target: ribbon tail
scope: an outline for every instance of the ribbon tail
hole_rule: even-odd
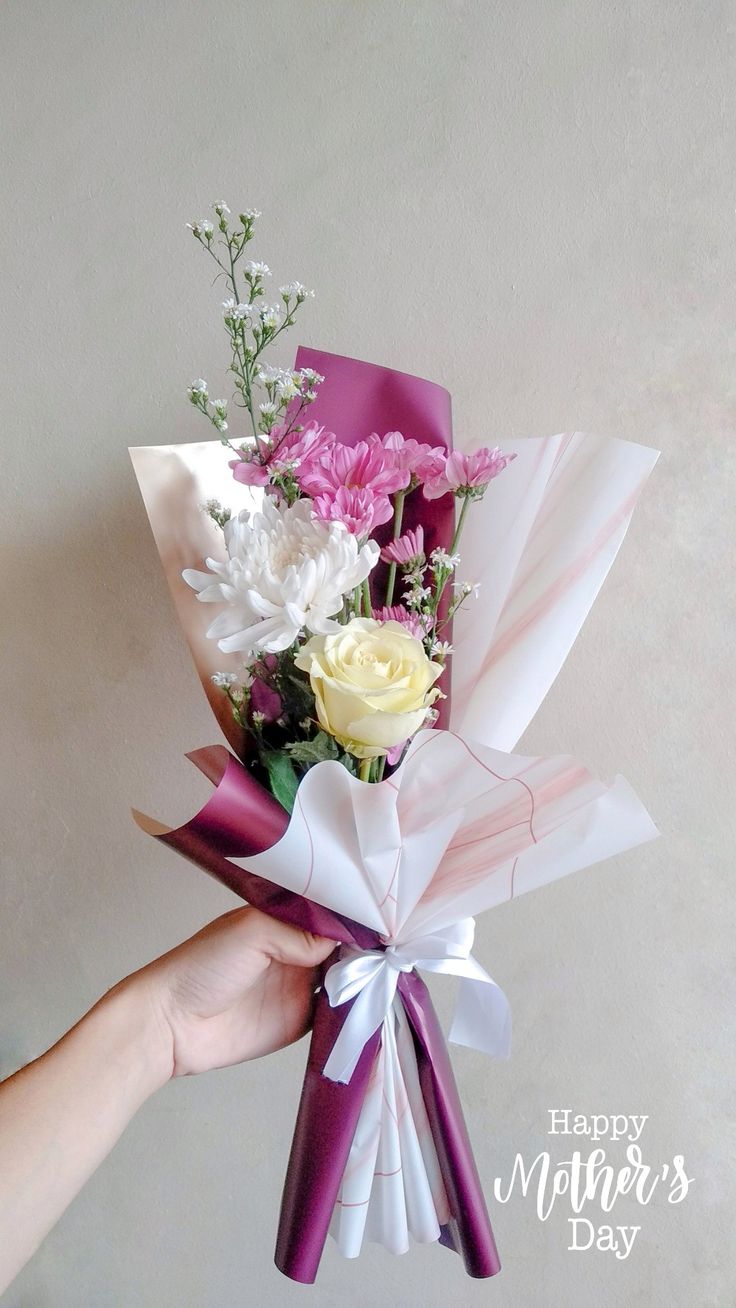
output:
[[[382,965],[353,1001],[324,1067],[324,1076],[343,1085],[350,1082],[365,1045],[379,1030],[387,1013],[390,1009],[396,990],[398,974],[394,969]]]
[[[506,996],[499,986],[486,974],[482,977],[462,977],[458,990],[455,1011],[448,1039],[454,1043],[474,1048],[495,1058],[507,1058],[510,1052],[512,1027],[510,1007]]]
[[[425,984],[416,973],[406,973],[399,978],[399,992],[415,1036],[420,1083],[451,1212],[450,1220],[441,1228],[441,1243],[461,1254],[468,1274],[479,1279],[494,1276],[501,1266],[463,1114],[445,1039]]]

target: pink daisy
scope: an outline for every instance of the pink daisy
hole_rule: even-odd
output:
[[[301,489],[312,495],[333,494],[341,487],[351,490],[367,489],[377,495],[388,496],[407,487],[410,479],[410,473],[397,467],[390,453],[384,450],[380,444],[374,446],[362,440],[352,448],[337,442],[319,455],[315,461],[310,461],[305,472],[298,471],[297,475]]]
[[[329,450],[336,440],[335,434],[314,422],[309,422],[301,432],[295,430],[285,434],[283,425],[273,427],[268,440],[260,438],[257,445],[243,457],[229,463],[235,479],[244,484],[263,486],[268,484],[274,472],[280,472],[289,466],[304,471]]]
[[[417,565],[424,560],[424,535],[423,528],[420,524],[416,529],[409,530],[400,537],[390,542],[381,552],[381,558],[384,562],[397,564],[401,567],[409,568]]]
[[[435,499],[449,492],[462,496],[474,493],[479,497],[488,485],[507,465],[516,455],[503,454],[498,447],[491,449],[485,447],[467,454],[455,450],[447,456],[443,471],[438,476],[431,479],[424,485],[424,494],[427,499]]]
[[[371,489],[340,486],[335,491],[322,493],[313,500],[314,515],[322,521],[342,521],[353,535],[360,537],[369,535],[374,528],[388,521],[394,513],[388,496],[374,493]]]
[[[446,450],[440,446],[435,447],[425,443],[421,443],[412,438],[406,438],[398,430],[384,434],[382,438],[374,433],[369,439],[369,443],[379,446],[394,459],[396,466],[408,472],[415,486],[440,475],[443,469],[446,457]]]
[[[399,604],[373,610],[373,617],[378,621],[383,622],[394,621],[399,623],[407,629],[413,637],[421,639],[426,635],[428,619],[424,619],[418,614],[410,611],[403,605]]]
[[[269,462],[273,468],[279,470],[288,465],[293,466],[299,471],[303,473],[305,469],[315,463],[335,445],[337,439],[334,433],[312,421],[301,431],[292,431],[282,438],[272,433],[273,452],[270,457]]]

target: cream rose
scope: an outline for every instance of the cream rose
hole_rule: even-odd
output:
[[[382,622],[366,618],[355,618],[332,634],[315,636],[307,642],[295,660],[297,667],[308,673],[321,726],[347,750],[359,758],[368,759],[382,756],[420,729],[430,706],[441,692],[432,687],[444,668],[428,658],[422,643],[397,621]]]

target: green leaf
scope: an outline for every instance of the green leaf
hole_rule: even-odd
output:
[[[314,695],[311,689],[309,682],[298,673],[282,665],[280,669],[277,688],[283,699],[289,713],[297,718],[302,718],[314,716]]]
[[[276,799],[288,813],[292,813],[299,781],[291,761],[287,754],[274,750],[262,750],[261,755],[261,760],[268,773],[270,789]]]
[[[286,746],[292,761],[310,766],[325,760],[335,760],[338,756],[338,748],[333,738],[321,730],[312,740],[294,742]]]

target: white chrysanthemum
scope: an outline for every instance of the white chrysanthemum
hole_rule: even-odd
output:
[[[361,546],[341,522],[323,522],[313,519],[311,501],[302,498],[289,507],[280,506],[266,495],[261,511],[253,515],[245,510],[225,524],[224,535],[229,558],[223,563],[207,558],[208,573],[187,569],[181,574],[203,602],[225,602],[227,607],[210,626],[206,634],[217,641],[222,652],[276,652],[287,649],[305,629],[317,634],[327,634],[339,628],[333,618],[342,606],[343,598],[365,580],[379,558],[379,546],[372,540]]]

